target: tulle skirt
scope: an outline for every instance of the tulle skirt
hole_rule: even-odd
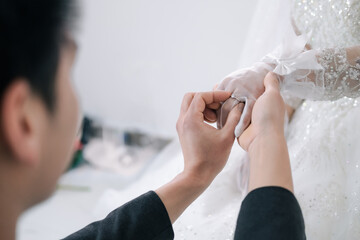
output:
[[[360,123],[360,103],[358,99],[344,98],[333,102],[323,102],[305,101],[295,113],[287,129],[287,139],[294,182],[295,194],[301,206],[305,221],[307,239],[360,239]],[[178,239],[232,239],[234,232],[237,216],[244,193],[240,191],[236,184],[239,180],[238,173],[243,162],[245,152],[238,150],[239,146],[235,145],[228,164],[224,170],[217,178],[209,189],[191,206],[187,210],[175,225]]]

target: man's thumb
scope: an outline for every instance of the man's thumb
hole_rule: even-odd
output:
[[[225,133],[228,134],[234,134],[234,131],[236,127],[240,120],[241,115],[244,105],[244,103],[239,103],[232,109],[229,115],[224,127],[223,126],[223,131],[227,132]]]
[[[265,91],[272,90],[280,91],[280,85],[278,77],[275,73],[271,72],[270,72],[265,76],[264,83],[265,87]]]

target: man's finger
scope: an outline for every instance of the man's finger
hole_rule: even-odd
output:
[[[251,123],[246,130],[242,133],[240,137],[237,138],[238,144],[246,151],[250,150],[248,149],[255,136],[254,133],[253,125]]]
[[[206,107],[210,109],[216,110],[220,108],[221,104],[219,103],[210,103],[212,104],[208,104]]]
[[[226,100],[230,97],[231,93],[230,92],[220,91],[210,91],[212,92],[208,92],[196,93],[190,105],[189,110],[190,110],[194,113],[203,113],[203,112],[208,104],[217,103],[222,102]]]
[[[189,107],[194,97],[195,93],[188,93],[184,95],[181,106],[180,115],[184,115],[188,110]]]
[[[280,85],[278,77],[275,73],[271,72],[269,72],[265,77],[264,81],[265,89],[266,90],[270,90],[270,89],[279,91],[280,89]]]
[[[208,108],[205,108],[204,113],[204,117],[206,121],[212,123],[216,122],[217,118],[216,113],[214,112],[215,111]]]
[[[224,126],[222,130],[223,131],[232,136],[234,136],[234,132],[235,128],[237,125],[239,123],[243,108],[244,104],[245,103],[239,103],[232,109]]]

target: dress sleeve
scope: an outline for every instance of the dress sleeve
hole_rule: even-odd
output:
[[[155,192],[151,191],[127,203],[110,213],[105,219],[93,223],[65,238],[65,240],[83,240],[92,239],[97,240],[114,239],[129,240],[127,239],[156,240],[165,240],[174,238],[174,234],[171,222],[165,207],[160,199]]]
[[[280,187],[264,187],[253,190],[249,193],[244,200],[241,207],[237,222],[237,226],[235,232],[235,240],[240,239],[250,239],[254,240],[261,239],[274,239],[278,240],[285,239],[302,240],[306,239],[304,221],[300,207],[294,195],[289,191]]]
[[[299,69],[283,77],[283,86],[284,90],[295,96],[312,100],[336,100],[343,97],[355,98],[360,96],[360,45],[348,48],[333,48],[316,50],[316,57],[320,67],[317,69],[310,70],[304,69]]]

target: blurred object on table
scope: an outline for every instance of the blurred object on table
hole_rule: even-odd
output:
[[[89,117],[84,117],[80,139],[77,144],[76,152],[70,168],[73,168],[78,166],[86,161],[94,167],[118,173],[124,177],[129,178],[135,178],[143,172],[151,161],[171,140],[151,135],[135,130],[121,130],[103,125],[98,121]]]

